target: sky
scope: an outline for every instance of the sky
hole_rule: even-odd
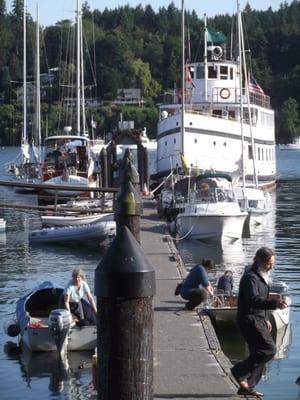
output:
[[[36,4],[39,3],[39,19],[40,25],[46,26],[53,25],[58,21],[64,19],[75,19],[74,11],[76,7],[76,0],[27,0],[27,10],[35,21],[36,17]],[[205,14],[209,17],[219,14],[227,13],[231,15],[236,12],[236,0],[212,0],[208,1],[202,0],[185,0],[185,8],[191,10],[195,10],[200,18]],[[171,0],[112,0],[87,0],[91,10],[98,9],[102,11],[104,8],[112,9],[129,4],[130,6],[134,7],[140,4],[143,6],[150,4],[156,12],[161,7],[167,7],[171,2]],[[276,11],[284,0],[248,0],[252,9],[265,10],[272,6],[273,11]],[[240,0],[241,11],[246,6],[247,0]],[[181,9],[181,0],[173,0],[176,7]],[[7,8],[10,11],[12,0],[6,0]],[[292,0],[287,0],[287,3],[291,3]]]

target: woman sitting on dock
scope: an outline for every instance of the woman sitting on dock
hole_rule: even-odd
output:
[[[207,299],[208,295],[213,295],[213,289],[209,281],[207,271],[214,269],[214,263],[212,259],[203,259],[201,265],[199,264],[195,265],[190,271],[183,283],[181,289],[180,294],[183,299],[188,300],[185,306],[186,310],[192,310],[199,305],[199,304]]]
[[[72,278],[64,290],[64,303],[65,309],[69,310],[73,314],[77,317],[79,326],[88,325],[97,325],[96,316],[97,310],[95,302],[85,278],[83,270],[79,269],[75,269],[72,274]],[[84,297],[88,298],[86,301]]]

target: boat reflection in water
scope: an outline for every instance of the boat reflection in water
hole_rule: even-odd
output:
[[[222,322],[215,326],[216,332],[222,349],[225,354],[231,361],[233,363],[246,358],[249,353],[247,344],[241,335],[237,326],[233,323]],[[277,351],[274,357],[274,360],[280,360],[288,357],[289,348],[291,344],[292,334],[291,324],[290,323],[279,329],[273,329],[272,336],[276,344]]]
[[[43,380],[42,388],[43,392],[45,387],[44,383],[45,379],[49,379],[48,388],[51,395],[56,395],[64,393],[70,395],[70,398],[75,399],[83,398],[88,392],[92,394],[94,390],[91,380],[92,353],[86,351],[70,352],[63,358],[59,357],[57,352],[32,352],[28,351],[26,347],[22,350],[12,342],[7,342],[4,349],[11,359],[17,360],[20,365],[21,372],[25,379],[27,388],[34,389],[34,392],[37,396],[40,384]]]

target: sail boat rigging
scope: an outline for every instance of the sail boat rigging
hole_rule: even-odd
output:
[[[75,85],[76,89],[76,127],[74,133],[72,131],[72,126],[64,126],[64,133],[46,137],[45,142],[45,157],[43,165],[43,181],[48,184],[59,185],[79,185],[85,187],[90,186],[95,184],[92,177],[94,169],[94,163],[91,155],[89,138],[86,133],[85,116],[84,80],[83,67],[83,51],[82,28],[82,16],[80,0],[76,0],[76,22],[75,26],[76,30],[76,81]],[[73,107],[73,101],[69,99],[70,106]],[[70,195],[74,194],[70,192]]]
[[[241,137],[241,158],[242,180],[242,186],[234,189],[242,210],[247,211],[249,215],[247,228],[250,232],[255,225],[259,225],[263,222],[263,218],[271,212],[271,198],[269,193],[258,188],[258,184],[256,164],[256,156],[254,136],[253,137],[252,111],[250,105],[249,87],[247,67],[245,55],[245,51],[243,30],[241,13],[239,0],[237,0],[238,38],[239,60],[238,59],[240,72],[239,76],[240,86],[240,115]],[[248,114],[251,143],[253,150],[252,154],[253,162],[253,178],[254,186],[250,187],[246,185],[245,172],[245,161],[244,157],[245,151],[244,128],[245,125],[244,116],[243,78],[244,80],[246,101]]]

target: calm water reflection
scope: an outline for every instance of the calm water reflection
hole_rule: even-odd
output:
[[[276,191],[272,195],[273,211],[266,219],[263,225],[259,227],[251,237],[243,240],[231,246],[206,246],[193,241],[177,243],[179,250],[185,262],[190,266],[199,261],[204,257],[213,257],[217,265],[216,271],[212,275],[212,281],[216,281],[225,269],[232,269],[234,273],[234,279],[237,286],[245,264],[251,263],[255,252],[258,248],[264,245],[274,248],[277,254],[276,267],[274,274],[274,278],[285,281],[289,285],[292,298],[291,321],[288,332],[281,332],[275,337],[278,348],[277,358],[268,364],[266,374],[259,387],[265,394],[265,399],[272,399],[285,400],[300,399],[300,393],[299,388],[295,383],[296,378],[300,375],[299,361],[300,355],[299,341],[300,329],[299,325],[300,319],[299,309],[300,305],[300,268],[299,264],[300,252],[300,211],[299,207],[300,187],[300,151],[278,151],[277,155],[278,169],[282,176]],[[220,341],[224,351],[232,361],[245,357],[246,347],[243,342],[235,327],[222,326],[218,331]]]
[[[300,373],[299,363],[300,351],[299,331],[300,283],[299,257],[300,253],[300,211],[298,205],[300,194],[300,152],[281,151],[278,155],[278,168],[283,177],[276,192],[272,195],[273,211],[266,219],[264,224],[249,238],[226,247],[202,245],[198,242],[179,242],[178,247],[185,262],[190,266],[207,256],[213,257],[217,264],[217,269],[211,278],[215,281],[225,268],[231,268],[234,272],[236,286],[245,264],[251,262],[257,248],[264,245],[275,248],[277,255],[275,275],[278,279],[286,281],[290,286],[293,303],[291,311],[290,334],[280,339],[282,343],[280,356],[269,364],[266,376],[260,385],[266,399],[290,400],[300,399],[299,390],[295,382]],[[28,242],[28,231],[40,227],[40,219],[37,212],[24,212],[0,208],[0,216],[7,220],[7,235],[0,235],[0,326],[14,312],[16,299],[27,289],[43,280],[52,280],[62,285],[69,279],[72,269],[80,266],[86,271],[88,281],[93,287],[94,270],[101,259],[104,250],[100,248],[77,248],[53,246],[30,246]],[[65,368],[55,359],[55,355],[33,354],[19,354],[15,347],[11,345],[1,329],[0,334],[0,373],[1,377],[0,398],[5,400],[28,399],[48,400],[53,399],[87,399],[93,397],[91,390],[91,372],[84,360],[90,362],[90,355],[78,353],[69,355],[69,367]],[[244,356],[245,346],[234,337],[235,329],[223,332],[223,342],[224,350],[233,360]],[[34,196],[17,194],[13,189],[0,187],[0,202],[37,204]],[[8,179],[3,165],[12,159],[17,149],[0,150],[0,179]],[[291,339],[290,348],[286,344],[286,337]],[[83,364],[88,368],[80,368]],[[16,343],[12,338],[11,342]]]

